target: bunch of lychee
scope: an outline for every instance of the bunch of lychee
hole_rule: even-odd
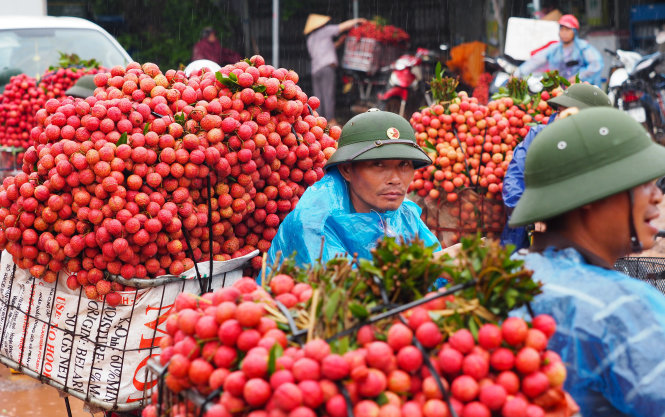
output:
[[[277,281],[271,281],[270,294],[250,279],[243,279],[229,288],[220,289],[199,298],[185,294],[179,297],[166,325],[168,335],[162,338],[160,362],[168,369],[164,383],[173,393],[192,389],[205,396],[216,393],[216,398],[204,407],[206,416],[299,417],[329,416],[347,417],[350,409],[355,417],[443,417],[453,415],[468,417],[490,417],[543,416],[562,392],[566,370],[557,354],[547,349],[547,343],[557,326],[549,315],[536,316],[530,326],[522,318],[508,318],[500,325],[484,324],[475,338],[468,329],[459,329],[447,338],[425,308],[418,307],[408,311],[404,317],[378,329],[368,325],[361,328],[356,335],[357,348],[343,353],[332,352],[331,345],[321,339],[312,339],[303,346],[290,345],[287,336],[264,306],[274,304],[275,290],[282,291],[277,297],[290,293],[301,302],[306,302],[312,289],[306,284],[295,284],[290,276],[280,275]],[[198,410],[192,404],[180,403],[174,406],[175,415],[197,415]],[[158,416],[157,403],[144,409],[144,417]],[[298,297],[294,294],[297,285],[303,285]]]
[[[180,275],[198,262],[209,260],[223,261],[259,250],[267,252],[282,220],[294,208],[305,189],[323,176],[323,166],[335,148],[341,129],[327,126],[327,121],[316,113],[318,98],[308,96],[297,86],[297,73],[265,64],[261,56],[224,67],[219,73],[206,72],[188,77],[181,71],[169,70],[162,74],[157,65],[132,63],[95,74],[95,94],[85,99],[49,99],[35,115],[37,125],[29,134],[34,143],[25,153],[21,174],[5,179],[0,187],[0,249],[7,249],[16,264],[48,282],[54,282],[60,270],[69,272],[68,285],[74,289],[82,285],[89,298],[102,297],[114,291],[111,276],[129,278],[151,278],[167,274]],[[256,271],[261,265],[260,255],[251,260]]]
[[[44,107],[46,101],[52,98],[59,99],[64,98],[66,90],[72,86],[82,76],[88,74],[95,74],[101,69],[95,68],[59,68],[48,70],[37,80],[25,74],[21,74],[11,77],[3,92],[0,96],[0,146],[5,146],[26,149],[35,143],[29,134],[36,124],[35,115],[38,110]],[[19,158],[18,165],[23,162]]]

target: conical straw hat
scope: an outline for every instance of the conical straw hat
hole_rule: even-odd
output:
[[[329,16],[317,14],[309,14],[305,27],[303,31],[304,35],[307,35],[313,31],[321,27],[327,23],[332,18]]]

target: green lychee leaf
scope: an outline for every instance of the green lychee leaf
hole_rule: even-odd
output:
[[[425,140],[422,147],[429,151],[434,152],[436,152],[436,148],[434,146],[429,140]]]
[[[116,144],[116,146],[119,146],[123,144],[127,144],[127,141],[128,137],[126,132],[123,132]]]
[[[215,73],[215,75],[216,79],[224,86],[234,91],[240,88],[237,82],[237,77],[234,73],[230,73],[229,76],[226,76],[219,71]]]
[[[259,85],[255,85],[252,87],[254,91],[260,93],[264,93],[266,90],[266,86],[261,84],[257,84]]]
[[[283,352],[283,348],[279,343],[275,343],[270,350],[269,354],[268,365],[268,372],[270,376],[275,372],[276,364],[276,359],[282,356]]]
[[[331,347],[333,347],[335,352],[339,354],[343,354],[350,350],[350,343],[348,335],[347,337],[342,337],[336,340],[332,341]]]
[[[478,325],[475,320],[473,316],[472,315],[469,319],[468,324],[468,328],[471,333],[476,341],[478,337],[478,332],[479,330]]]
[[[369,318],[369,313],[366,308],[362,305],[354,302],[354,303],[349,304],[349,309],[353,316],[358,319],[361,320],[365,320],[368,316]]]
[[[504,296],[507,306],[512,309],[515,305],[519,296],[520,295],[518,291],[513,288],[509,288],[504,294]]]
[[[150,130],[151,123],[150,125],[150,123],[146,123],[144,127],[143,132],[144,135],[148,133]]]
[[[338,309],[339,303],[341,299],[341,290],[336,288],[330,295],[324,308],[324,314],[327,320],[330,321],[336,313]]]
[[[236,81],[234,81],[227,77],[228,78],[224,78],[221,82],[224,86],[230,89],[234,90],[240,87],[239,86]]]
[[[291,330],[290,326],[288,324],[279,322],[277,324],[277,328],[285,332],[290,332]]]
[[[389,400],[384,391],[382,393],[378,395],[376,399],[376,403],[380,406],[381,406],[385,405],[389,403]]]
[[[386,342],[387,340],[387,333],[383,332],[375,332],[375,340],[380,341]]]

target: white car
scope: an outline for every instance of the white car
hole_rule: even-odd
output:
[[[106,68],[110,68],[116,65],[125,65],[132,61],[131,57],[113,37],[101,27],[87,20],[73,17],[31,16],[0,16],[0,79],[5,72],[7,80],[0,80],[0,85],[9,80],[7,75],[23,73],[36,78],[41,76],[50,66],[57,66],[60,58],[60,52],[77,55],[83,60],[95,59]]]

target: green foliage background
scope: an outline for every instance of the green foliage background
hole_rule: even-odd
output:
[[[123,15],[124,22],[113,34],[120,43],[130,54],[136,62],[153,62],[159,65],[162,70],[184,66],[190,62],[193,45],[199,40],[201,29],[207,26],[215,27],[223,46],[241,52],[238,48],[241,44],[239,37],[242,32],[240,26],[240,17],[227,1],[211,0],[94,0],[92,4],[92,12],[95,16],[108,15]]]

